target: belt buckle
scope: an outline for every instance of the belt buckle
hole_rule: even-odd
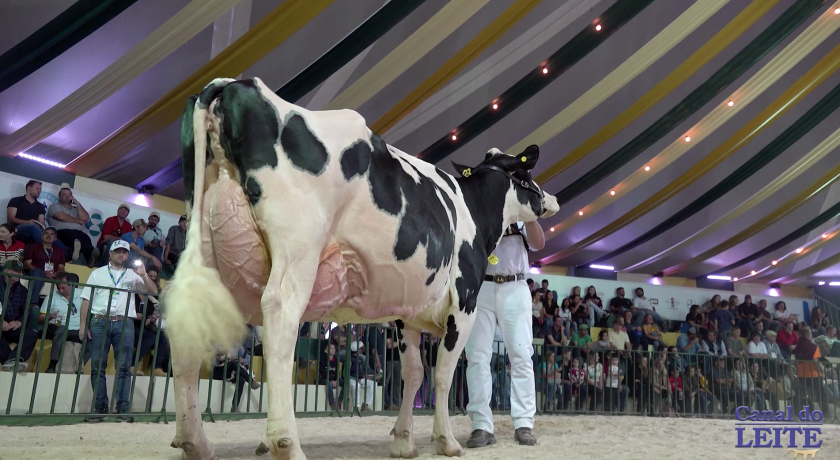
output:
[[[503,284],[507,281],[507,277],[503,275],[495,275],[494,278],[494,282],[498,284]]]

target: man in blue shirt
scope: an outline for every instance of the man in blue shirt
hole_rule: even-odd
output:
[[[159,269],[161,268],[161,263],[159,259],[145,250],[145,241],[143,237],[147,230],[148,224],[142,219],[137,219],[132,224],[132,232],[121,235],[121,239],[129,243],[130,249],[128,263],[130,266],[134,266],[135,262],[144,258],[150,261]]]
[[[697,331],[695,327],[690,327],[686,334],[681,334],[676,343],[677,351],[678,353],[683,355],[683,359],[686,367],[696,363],[689,362],[690,359],[694,362],[694,358],[688,358],[685,354],[696,354],[701,351],[700,338],[697,334]]]

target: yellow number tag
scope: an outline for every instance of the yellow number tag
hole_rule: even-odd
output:
[[[492,254],[488,257],[488,261],[493,265],[496,265],[499,261],[498,257],[493,254]]]

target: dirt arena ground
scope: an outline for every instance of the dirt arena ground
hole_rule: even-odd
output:
[[[481,449],[466,449],[466,459],[506,460],[560,458],[565,460],[615,458],[626,460],[743,459],[780,460],[793,458],[786,448],[758,449],[736,448],[735,421],[680,418],[659,418],[588,416],[541,416],[537,418],[536,433],[539,439],[537,447],[520,447],[513,442],[513,428],[509,417],[497,416],[496,421],[497,445]],[[45,459],[181,459],[180,452],[168,447],[174,432],[174,424],[127,424],[105,423],[48,427],[0,427],[0,460]],[[394,422],[394,417],[368,416],[363,418],[310,418],[297,420],[305,454],[310,459],[388,459],[389,434]],[[233,422],[206,423],[205,427],[220,459],[256,459],[255,452],[264,432],[265,420],[246,420]],[[814,460],[840,459],[840,425],[823,425],[823,445]],[[435,448],[429,439],[432,427],[432,416],[415,417],[415,437],[421,457],[435,457]],[[453,417],[456,438],[465,446],[471,426],[466,416]]]

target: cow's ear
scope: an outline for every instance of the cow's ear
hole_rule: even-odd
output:
[[[472,168],[458,164],[453,161],[452,160],[452,164],[456,171],[463,177],[468,177],[470,176],[472,172]]]
[[[516,156],[517,162],[517,169],[532,170],[536,165],[537,161],[539,157],[539,147],[536,145],[532,145],[527,147],[523,152]]]

